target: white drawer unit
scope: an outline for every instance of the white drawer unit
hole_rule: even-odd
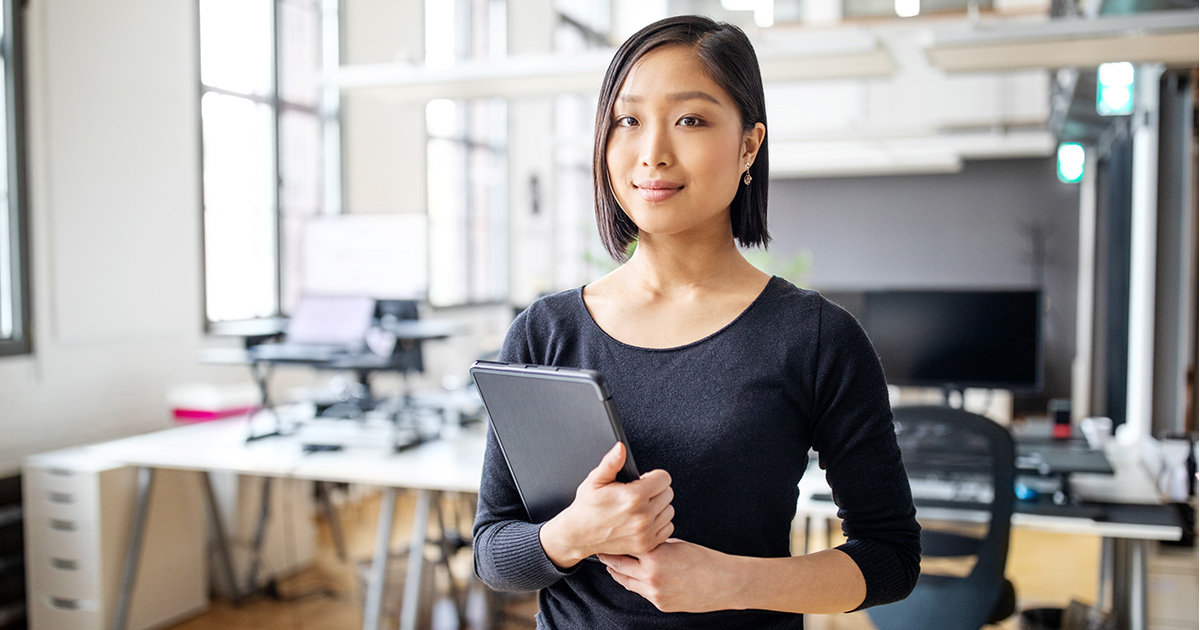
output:
[[[23,479],[29,626],[31,630],[107,630],[111,627],[123,572],[137,490],[137,469],[101,460],[82,448],[36,455],[25,460]],[[205,550],[207,527],[201,483],[198,473],[158,470],[154,475],[147,527],[127,621],[129,630],[157,629],[202,612],[208,605],[208,577]]]
[[[1194,629],[1200,626],[1200,564],[1195,548],[1160,545],[1148,559],[1148,598],[1150,622],[1150,630]]]

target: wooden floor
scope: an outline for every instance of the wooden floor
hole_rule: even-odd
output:
[[[329,529],[324,522],[318,523],[319,541],[314,567],[279,582],[280,599],[261,594],[235,608],[223,600],[215,600],[207,613],[172,627],[176,630],[339,630],[362,627],[362,574],[372,551],[378,507],[377,494],[368,494],[341,504],[339,511],[347,542],[350,561],[339,560]],[[1018,609],[1043,606],[1064,607],[1071,599],[1095,603],[1101,542],[1095,537],[1056,534],[1014,529],[1011,541],[1008,573],[1018,593]],[[470,551],[464,550],[453,559],[452,570],[468,592],[467,615],[469,628],[481,628],[486,615],[485,588],[471,578]],[[439,630],[459,627],[454,607],[446,597],[430,595],[423,610],[422,627]],[[874,628],[864,612],[838,615],[806,617],[807,630],[870,630]],[[503,606],[508,617],[499,630],[528,630],[536,610],[536,599],[521,596]],[[405,563],[402,558],[392,563],[383,628],[396,628]],[[403,548],[411,526],[412,497],[402,494],[398,502],[392,548]],[[433,581],[444,596],[448,584],[445,571],[431,565]],[[1019,626],[1016,615],[997,627],[1006,630],[1016,630]],[[469,532],[469,516],[463,513],[460,524],[462,531]],[[812,543],[819,549],[822,536],[812,536]]]

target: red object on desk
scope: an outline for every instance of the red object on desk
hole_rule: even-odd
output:
[[[1056,439],[1067,439],[1071,437],[1072,433],[1072,428],[1069,423],[1063,424],[1055,423],[1052,428],[1052,437]]]
[[[173,409],[173,415],[176,420],[181,422],[188,423],[209,421],[242,415],[248,415],[258,410],[259,406],[248,406],[244,407],[214,410],[183,409],[179,408]]]

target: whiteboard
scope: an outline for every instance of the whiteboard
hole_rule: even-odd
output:
[[[314,218],[306,223],[302,235],[301,289],[304,294],[344,295],[365,296],[380,299],[404,299],[425,300],[428,290],[428,240],[426,215],[417,213],[396,213],[392,214],[350,214]]]

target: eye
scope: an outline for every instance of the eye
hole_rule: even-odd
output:
[[[686,127],[693,127],[702,126],[703,122],[700,118],[693,116],[685,116],[679,120],[678,125]]]
[[[630,116],[617,116],[614,121],[614,126],[621,127],[631,127],[637,125],[637,120]]]

